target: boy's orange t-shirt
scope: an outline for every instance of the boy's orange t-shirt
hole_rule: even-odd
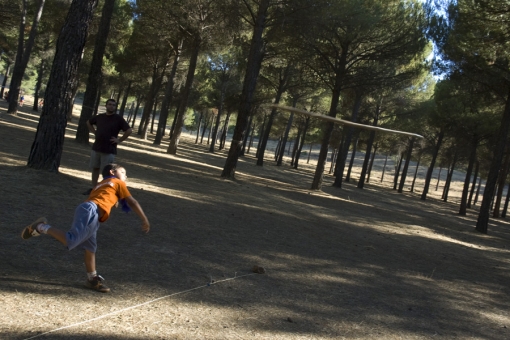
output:
[[[93,202],[104,211],[104,215],[100,217],[99,222],[103,222],[108,219],[112,208],[120,199],[124,199],[131,196],[131,195],[125,183],[121,180],[117,178],[113,177],[102,180],[97,186],[93,188],[93,189],[87,200]]]

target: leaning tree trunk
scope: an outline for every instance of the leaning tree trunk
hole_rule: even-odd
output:
[[[456,151],[455,155],[454,153],[454,158],[452,162],[451,168],[449,172],[447,178],[447,182],[446,180],[443,196],[443,201],[447,203],[449,191],[452,179],[453,179],[453,174],[458,158],[458,151]]]
[[[410,191],[413,192],[414,192],[415,185],[419,169],[421,158],[422,154],[420,153],[415,169],[415,171],[411,187]]]
[[[374,151],[372,153],[370,162],[367,173],[366,183],[369,183],[371,175],[374,162],[375,158],[378,149],[378,145],[377,143],[374,147]]]
[[[408,150],[406,158],[406,162],[405,162],[398,190],[399,193],[402,193],[404,187],[411,158],[413,149],[414,142],[414,138],[412,136],[409,142]]]
[[[46,0],[40,0],[39,5],[34,17],[30,30],[30,34],[25,46],[24,45],[24,37],[26,14],[28,5],[27,0],[23,0],[23,7],[18,40],[18,50],[11,79],[9,94],[9,104],[7,113],[16,114],[18,105],[18,98],[20,93],[22,80],[30,58],[32,48],[33,48],[44,6]]]
[[[109,34],[111,18],[112,18],[116,0],[105,0],[102,11],[101,19],[98,32],[95,43],[92,60],[88,77],[86,90],[84,96],[82,107],[75,140],[80,143],[87,144],[89,143],[89,135],[90,133],[86,122],[92,117],[94,112],[101,80],[102,74],[103,57],[106,49],[107,39]]]
[[[349,163],[349,165],[345,180],[347,182],[351,181],[350,180],[351,174],[355,159],[357,151],[357,149],[359,138],[359,131],[353,142],[353,144],[351,156]]]
[[[264,41],[262,37],[266,24],[266,15],[271,2],[270,0],[260,0],[257,13],[255,18],[255,22],[250,49],[240,101],[238,116],[231,144],[225,164],[222,172],[221,177],[235,179],[235,172],[241,146],[246,128],[248,118],[251,111],[252,100],[256,85],[263,57],[264,47]]]
[[[187,106],[188,99],[191,89],[193,82],[199,52],[201,43],[201,39],[198,33],[195,34],[189,63],[188,71],[185,84],[182,94],[179,106],[179,110],[176,118],[174,127],[172,135],[167,152],[171,154],[176,154],[182,130],[184,123],[185,113]]]
[[[65,130],[67,122],[67,110],[71,102],[73,89],[76,85],[75,80],[77,76],[79,64],[95,8],[98,0],[73,0],[57,42],[55,55],[44,99],[44,105],[33,144],[30,151],[27,165],[32,168],[41,169],[57,172],[59,167],[63,148]]]
[[[430,183],[432,177],[432,173],[434,169],[435,164],[442,142],[444,136],[444,132],[441,128],[441,131],[439,132],[437,141],[432,158],[431,163],[429,167],[426,175],[424,188],[421,196],[421,200],[426,200],[429,189]]]

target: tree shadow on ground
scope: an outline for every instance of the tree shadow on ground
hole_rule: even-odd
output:
[[[31,132],[20,128],[36,124],[8,117],[0,121],[0,131],[5,141],[0,147],[1,221],[0,258],[0,293],[11,322],[0,315],[0,332],[10,338],[24,338],[148,302],[153,302],[80,326],[45,335],[40,338],[111,339],[151,338],[233,338],[247,336],[286,338],[313,336],[321,338],[427,338],[431,337],[500,339],[508,337],[509,283],[509,238],[505,221],[492,221],[489,236],[473,233],[474,217],[455,216],[453,205],[432,201],[422,202],[416,197],[370,186],[360,191],[350,183],[340,190],[328,186],[329,177],[322,192],[308,191],[309,176],[284,166],[257,167],[249,156],[239,160],[236,182],[220,179],[225,153],[207,154],[192,142],[182,141],[178,157],[167,155],[165,144],[155,147],[133,136],[119,151],[119,163],[126,165],[130,190],[151,219],[152,231],[143,236],[136,215],[115,211],[99,232],[98,268],[113,290],[113,294],[95,294],[83,288],[84,274],[81,251],[68,252],[54,240],[44,236],[24,242],[19,236],[22,226],[40,215],[48,216],[51,224],[64,228],[71,223],[74,208],[85,198],[79,194],[88,184],[88,147],[66,140],[61,173],[55,174],[28,169],[21,164],[29,149]],[[250,274],[254,264],[266,267],[266,275]],[[45,324],[38,322],[37,315],[44,315]]]

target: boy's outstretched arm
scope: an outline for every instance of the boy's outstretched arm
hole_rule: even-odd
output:
[[[142,221],[143,225],[142,226],[142,230],[146,233],[148,233],[150,229],[150,224],[139,203],[132,196],[128,196],[130,197],[125,198],[126,202],[133,211],[139,216]]]

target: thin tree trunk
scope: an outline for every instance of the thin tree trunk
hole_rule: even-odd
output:
[[[375,139],[375,131],[370,131],[369,138],[367,145],[365,156],[360,175],[360,178],[357,185],[358,188],[363,189],[367,172],[369,168],[369,166],[372,150],[372,146]],[[373,126],[377,126],[380,108],[379,104],[376,109],[376,113],[374,119]],[[372,160],[373,162],[373,157]]]
[[[444,196],[443,198],[444,202],[447,202],[449,191],[451,184],[452,178],[453,180],[453,174],[457,160],[458,160],[458,151],[456,151],[452,164],[452,165],[447,178],[447,183],[446,181],[445,186]]]
[[[390,155],[386,154],[385,161],[383,167],[381,178],[380,182],[382,183],[384,178],[387,162],[389,156]]]
[[[400,174],[400,170],[402,165],[404,154],[404,152],[403,151],[400,155],[400,158],[397,166],[395,170],[394,179],[394,185],[393,190],[397,190],[398,180]]]
[[[474,200],[473,205],[477,205],[476,204],[478,200],[478,197],[480,192],[482,179],[480,175],[478,183],[477,190]]]
[[[505,201],[503,211],[502,209],[501,216],[502,218],[506,218],[507,210],[509,205],[510,197],[510,183],[507,188],[507,193]]]
[[[350,178],[352,170],[356,155],[357,151],[357,148],[359,137],[357,136],[354,141],[353,144],[353,149],[351,154],[351,158],[349,164],[348,170],[346,176],[345,181],[348,182],[350,181]]]
[[[476,165],[470,192],[469,199],[467,204],[467,208],[471,208],[473,198],[476,186],[477,179],[479,170],[479,161],[476,161]]]
[[[508,174],[510,158],[510,152],[507,152],[505,156],[504,157],[504,163],[502,168],[499,174],[498,185],[498,190],[497,190],[495,206],[493,212],[493,217],[498,218],[499,216],[502,197],[503,192],[505,185],[506,179]]]
[[[420,153],[415,170],[415,171],[411,188],[411,192],[414,192],[414,189],[416,181],[420,163],[422,154]]]
[[[126,90],[123,97],[119,112],[118,114],[122,117],[124,117],[124,113],[128,98],[128,97],[130,93],[132,84],[132,80],[129,80],[128,83]]]
[[[341,188],[343,180],[343,175],[345,168],[346,161],[351,143],[352,137],[354,132],[354,128],[350,127],[346,129],[346,133],[343,150],[338,151],[342,153],[340,153],[336,163],[335,171],[336,175],[333,185],[335,187]],[[355,103],[352,112],[352,122],[356,122],[358,114],[363,98],[361,93],[356,93]]]
[[[477,138],[476,136],[472,139],[473,141],[467,169],[462,193],[460,206],[459,211],[459,215],[465,216],[467,211],[468,203],[468,197],[471,179],[472,169],[473,171],[473,166],[476,161],[476,151],[478,144]]]
[[[293,111],[289,117],[282,141],[282,147],[278,155],[277,162],[277,166],[281,166],[282,165],[284,153],[288,138],[289,133],[292,126],[294,115]],[[296,107],[297,103],[297,101],[293,102],[293,107]]]
[[[160,113],[157,132],[154,142],[155,145],[160,145],[165,133],[169,112],[173,96],[175,78],[180,59],[181,53],[182,53],[183,39],[181,39],[175,46],[174,54],[174,58],[172,68],[170,74],[168,78],[168,82],[166,87],[164,97],[161,108]],[[175,117],[174,120],[175,123]]]
[[[34,16],[34,17],[30,30],[29,37],[25,45],[24,38],[24,34],[26,27],[25,23],[28,4],[27,0],[23,0],[22,14],[21,18],[18,41],[18,48],[9,90],[9,104],[7,112],[15,115],[17,112],[18,102],[18,98],[20,94],[22,80],[30,58],[32,49],[34,45],[38,30],[39,23],[42,15],[45,2],[45,0],[39,0],[39,4]]]
[[[177,154],[177,150],[184,123],[185,115],[188,103],[188,99],[191,89],[193,83],[194,75],[196,69],[197,61],[201,43],[201,38],[197,32],[194,37],[186,80],[181,96],[178,114],[176,118],[176,121],[171,139],[167,151],[170,154]]]
[[[369,183],[370,178],[373,166],[374,161],[375,159],[376,153],[378,149],[378,145],[377,143],[374,147],[374,150],[371,156],[370,164],[369,164],[367,176],[366,183]]]
[[[404,188],[408,170],[412,155],[413,148],[414,142],[414,138],[411,137],[410,141],[409,142],[408,150],[405,163],[404,166],[398,190],[399,193],[402,193]]]
[[[38,73],[36,85],[34,93],[34,99],[33,106],[32,110],[38,112],[39,110],[39,93],[41,89],[42,82],[44,74],[45,64],[45,60],[41,59],[38,70]]]
[[[302,137],[300,141],[300,144],[297,151],[296,156],[294,163],[294,168],[298,170],[298,166],[302,149],[304,145],[308,128],[309,126],[310,118],[312,117],[307,117],[305,121],[305,125],[302,132]]]
[[[429,189],[430,183],[432,177],[432,173],[434,169],[435,163],[440,149],[444,136],[444,132],[445,131],[441,130],[438,135],[436,146],[434,150],[430,166],[429,166],[425,180],[424,188],[420,199],[422,200],[426,200]]]

